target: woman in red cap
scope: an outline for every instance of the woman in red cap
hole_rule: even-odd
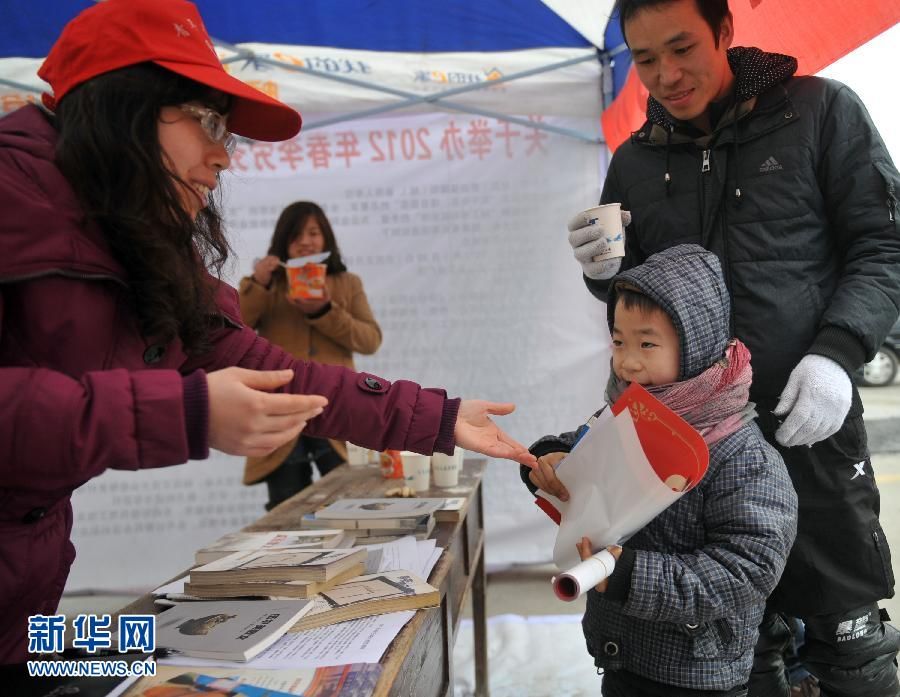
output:
[[[495,425],[488,415],[511,413],[513,405],[448,399],[444,391],[295,359],[242,325],[236,292],[216,278],[230,252],[216,203],[220,174],[228,168],[233,133],[258,140],[283,140],[298,133],[301,118],[295,111],[236,80],[223,71],[195,6],[183,0],[108,0],[89,7],[67,25],[39,72],[54,90],[42,109],[29,105],[0,120],[0,476],[0,664],[20,663],[28,658],[28,616],[54,613],[75,553],[69,538],[72,522],[70,492],[104,470],[156,468],[207,457],[210,447],[243,456],[264,455],[300,433],[348,440],[370,448],[453,453],[455,443],[467,449],[529,463],[533,458]]]

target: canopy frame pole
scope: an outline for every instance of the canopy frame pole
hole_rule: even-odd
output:
[[[213,40],[216,44],[237,54],[223,60],[222,64],[244,61],[273,66],[366,89],[382,92],[403,98],[398,103],[356,111],[303,124],[305,131],[389,112],[419,104],[430,103],[455,111],[491,118],[572,138],[593,144],[602,144],[606,142],[601,138],[572,129],[542,123],[450,101],[446,97],[482,89],[507,82],[598,59],[596,55],[588,55],[522,71],[493,80],[460,86],[428,95],[419,95],[395,88],[314,70],[307,67],[259,56],[253,52],[224,42]],[[600,58],[605,54],[598,51]]]
[[[383,85],[369,83],[339,75],[325,73],[294,64],[258,56],[254,52],[214,39],[216,44],[237,54],[221,61],[222,65],[243,60],[259,64],[265,64],[359,87],[394,95],[402,99],[398,103],[353,112],[305,124],[303,129],[307,131],[343,122],[354,120],[420,104],[429,103],[454,111],[482,116],[564,136],[592,144],[601,144],[605,142],[602,138],[571,129],[529,120],[491,110],[483,109],[447,100],[446,97],[473,91],[571,66],[599,58],[602,62],[608,53],[598,50],[598,56],[588,55],[518,72],[493,80],[460,86],[428,95],[419,95]],[[6,79],[0,77],[0,84],[41,95],[44,90]]]
[[[40,88],[37,88],[0,77],[0,85],[8,86],[17,89],[41,95],[44,90]]]

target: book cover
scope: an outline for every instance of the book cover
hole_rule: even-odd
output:
[[[366,562],[366,552],[363,548],[326,550],[292,549],[265,551],[238,552],[205,565],[191,569],[190,580],[191,584],[230,583],[249,581],[328,581],[354,565]]]
[[[313,607],[310,600],[254,600],[250,601],[216,601],[181,603],[157,616],[157,647],[163,649],[195,657],[239,661],[248,661],[276,641],[299,619]]]
[[[143,678],[134,691],[128,693],[128,697],[171,697],[173,693],[154,689],[159,686],[163,687],[178,686],[181,690],[178,695],[203,695],[209,697],[213,684],[220,691],[212,694],[225,694],[231,697],[255,697],[260,694],[269,697],[279,697],[284,694],[293,697],[370,697],[373,693],[383,669],[379,663],[352,663],[317,668],[301,667],[286,669],[262,669],[206,666],[180,666],[158,665],[157,675],[151,678]],[[231,680],[233,684],[229,685],[225,680]]]
[[[413,518],[432,514],[442,506],[444,499],[426,498],[370,498],[358,499],[349,498],[338,500],[319,510],[314,514],[318,520],[341,519],[346,519],[350,518],[362,521]]]
[[[328,548],[351,547],[353,543],[353,535],[338,529],[320,529],[318,530],[302,530],[255,532],[238,532],[226,534],[211,544],[195,552],[195,563],[205,564],[240,551],[307,548]]]
[[[378,614],[436,606],[440,604],[439,590],[405,569],[368,575],[335,586],[331,589],[316,596],[309,601],[312,607],[305,615],[291,626],[289,632],[298,632],[340,622]]]
[[[217,599],[247,597],[291,598],[309,598],[336,585],[361,575],[365,572],[365,563],[357,563],[327,581],[248,581],[227,583],[199,583],[185,582],[184,594],[192,599]]]
[[[296,693],[282,691],[250,684],[242,681],[239,677],[207,675],[199,672],[182,673],[163,682],[131,694],[129,697],[296,697]]]
[[[328,581],[352,566],[366,561],[366,552],[363,548],[330,550],[295,550],[238,552],[205,565],[191,569],[190,580],[191,584],[226,583],[249,581]]]
[[[437,522],[457,522],[464,517],[468,507],[468,497],[453,497],[445,499],[443,505],[433,514]]]
[[[327,525],[333,528],[339,528],[359,535],[361,531],[370,530],[426,531],[432,529],[434,522],[434,515],[430,513],[418,516],[395,518],[369,519],[345,518],[336,518],[320,519],[313,513],[304,515],[300,523],[302,529],[315,530]]]

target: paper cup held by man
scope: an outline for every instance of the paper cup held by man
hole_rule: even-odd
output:
[[[581,215],[584,225],[599,225],[602,230],[602,238],[605,243],[603,250],[593,257],[593,261],[602,261],[615,258],[623,257],[625,253],[624,230],[620,203],[610,203],[586,209]]]

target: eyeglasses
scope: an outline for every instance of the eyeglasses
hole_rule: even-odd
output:
[[[228,131],[226,117],[212,109],[189,104],[182,104],[179,108],[184,112],[196,118],[200,123],[208,138],[214,143],[223,145],[229,157],[233,155],[237,144],[235,136]]]

